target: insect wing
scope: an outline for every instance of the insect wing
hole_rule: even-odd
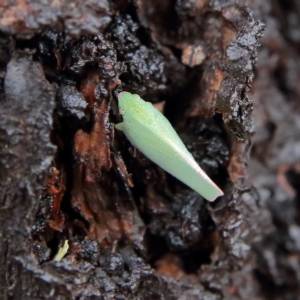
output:
[[[151,160],[178,179],[180,180],[193,189],[209,201],[214,201],[219,196],[223,195],[222,191],[216,186],[197,164],[190,153],[185,148],[183,149],[179,146],[171,139],[162,134],[159,133],[159,129],[146,126],[135,120],[131,120],[130,124],[126,124],[124,127],[124,132],[133,145],[134,145]]]

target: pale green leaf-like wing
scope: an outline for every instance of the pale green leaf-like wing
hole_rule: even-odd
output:
[[[183,182],[208,200],[213,201],[219,196],[223,195],[223,193],[212,181],[198,165],[186,148],[172,127],[172,131],[168,126],[171,126],[169,122],[165,124],[165,120],[158,122],[156,126],[148,126],[135,120],[130,120],[130,124],[125,124],[124,128],[124,133],[134,146],[135,146],[151,160],[157,164],[162,168]],[[179,138],[180,143],[177,142]]]
[[[156,121],[157,129],[158,132],[164,133],[164,136],[168,139],[172,140],[177,146],[191,155],[184,144],[171,124],[167,118],[150,103],[146,102],[148,106]]]

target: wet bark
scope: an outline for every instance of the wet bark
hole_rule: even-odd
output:
[[[300,264],[299,145],[300,9],[297,1],[219,1],[151,1],[147,0],[125,1],[29,1],[0,1],[0,219],[1,299],[279,299],[299,299]],[[117,106],[117,95],[121,90],[136,93],[159,107],[170,121],[199,164],[226,194],[211,204],[136,151],[123,134],[113,128],[121,119]],[[65,257],[57,262],[56,255],[67,241],[69,246]]]

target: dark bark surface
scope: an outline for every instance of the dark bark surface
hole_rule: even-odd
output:
[[[203,0],[169,1],[131,0],[65,1],[0,1],[0,257],[0,299],[186,299],[205,300],[232,299],[300,299],[300,163],[300,101],[300,56],[300,8],[297,1],[221,1]],[[171,122],[199,164],[226,194],[213,203],[209,203],[135,150],[122,133],[115,131],[114,124],[121,120],[117,107],[117,94],[121,91],[130,91],[157,105]],[[66,241],[70,244],[66,256],[58,262],[54,258]]]

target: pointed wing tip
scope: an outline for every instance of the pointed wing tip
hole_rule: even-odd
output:
[[[218,188],[216,193],[211,197],[210,198],[206,198],[208,201],[213,202],[219,197],[223,196],[224,195],[223,191]]]

